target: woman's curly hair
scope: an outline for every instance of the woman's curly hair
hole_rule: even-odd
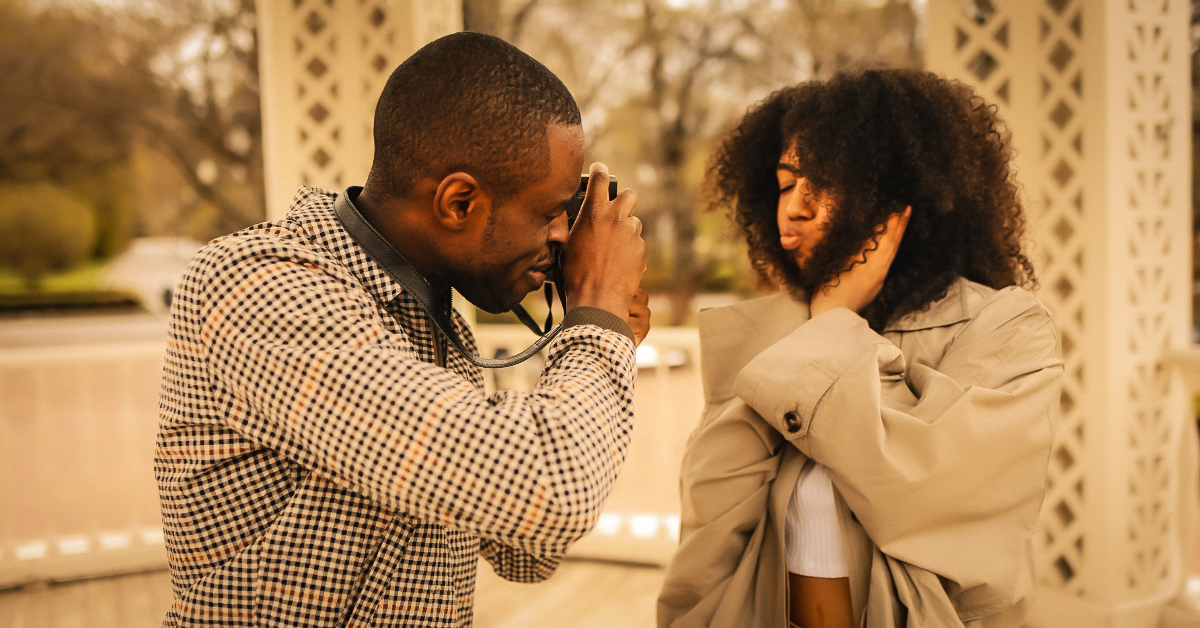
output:
[[[910,222],[881,292],[862,314],[877,331],[890,320],[919,309],[942,296],[958,276],[996,288],[1036,284],[1034,268],[1021,249],[1025,222],[1010,163],[1009,134],[992,107],[966,85],[920,70],[878,69],[837,74],[826,81],[812,81],[778,91],[751,109],[724,140],[709,163],[706,186],[710,207],[727,207],[745,234],[752,265],[762,281],[810,294],[863,259],[859,252],[893,214],[912,206]],[[803,273],[782,247],[776,217],[779,195],[775,168],[786,151],[795,157],[799,175],[807,178],[815,196],[833,202],[827,232],[814,249]]]

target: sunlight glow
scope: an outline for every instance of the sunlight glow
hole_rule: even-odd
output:
[[[613,513],[605,513],[600,516],[595,529],[596,533],[605,536],[614,536],[619,533],[621,526],[621,517]]]
[[[649,514],[641,514],[639,515],[631,515],[629,518],[629,525],[633,536],[639,538],[651,538],[656,536],[660,523],[660,516]]]

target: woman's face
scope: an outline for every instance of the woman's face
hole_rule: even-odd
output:
[[[781,157],[776,171],[779,188],[777,219],[782,247],[802,269],[811,257],[813,250],[825,235],[825,227],[829,220],[830,199],[826,196],[818,198],[814,195],[806,178],[798,175],[795,156],[790,153]]]

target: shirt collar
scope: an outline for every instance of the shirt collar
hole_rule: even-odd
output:
[[[337,218],[334,209],[334,204],[340,195],[321,189],[304,187],[297,193],[287,218],[297,223],[341,265],[360,281],[366,290],[381,303],[388,303],[404,292],[403,286],[394,280],[364,246],[351,235]],[[361,187],[353,186],[342,193],[349,200],[356,197]]]
[[[970,319],[967,301],[966,280],[959,277],[949,286],[945,295],[941,298],[932,302],[924,308],[909,313],[888,323],[884,328],[884,332],[895,331],[912,331],[952,325]]]

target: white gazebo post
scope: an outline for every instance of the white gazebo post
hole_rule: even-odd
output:
[[[928,64],[932,69],[968,83],[997,107],[1013,132],[1019,179],[1024,188],[1042,300],[1055,312],[1067,367],[1056,446],[1050,461],[1051,483],[1036,538],[1038,589],[1029,624],[1044,627],[1169,625],[1179,614],[1180,595],[1187,577],[1185,554],[1194,505],[1195,440],[1185,388],[1164,364],[1165,354],[1190,342],[1191,288],[1189,9],[1187,0],[930,0],[928,8]]]
[[[379,95],[392,69],[426,43],[463,28],[461,0],[262,0],[258,5],[258,25],[267,217],[274,220],[284,216],[298,187],[309,185],[336,191],[365,182],[373,156],[373,116]],[[474,309],[459,297],[454,304],[471,324],[475,321]]]
[[[372,126],[374,107],[382,87],[393,68],[427,42],[462,29],[461,1],[455,0],[263,0],[258,3],[260,67],[267,211],[270,220],[283,217],[298,186],[311,185],[336,191],[365,182],[373,154]]]

